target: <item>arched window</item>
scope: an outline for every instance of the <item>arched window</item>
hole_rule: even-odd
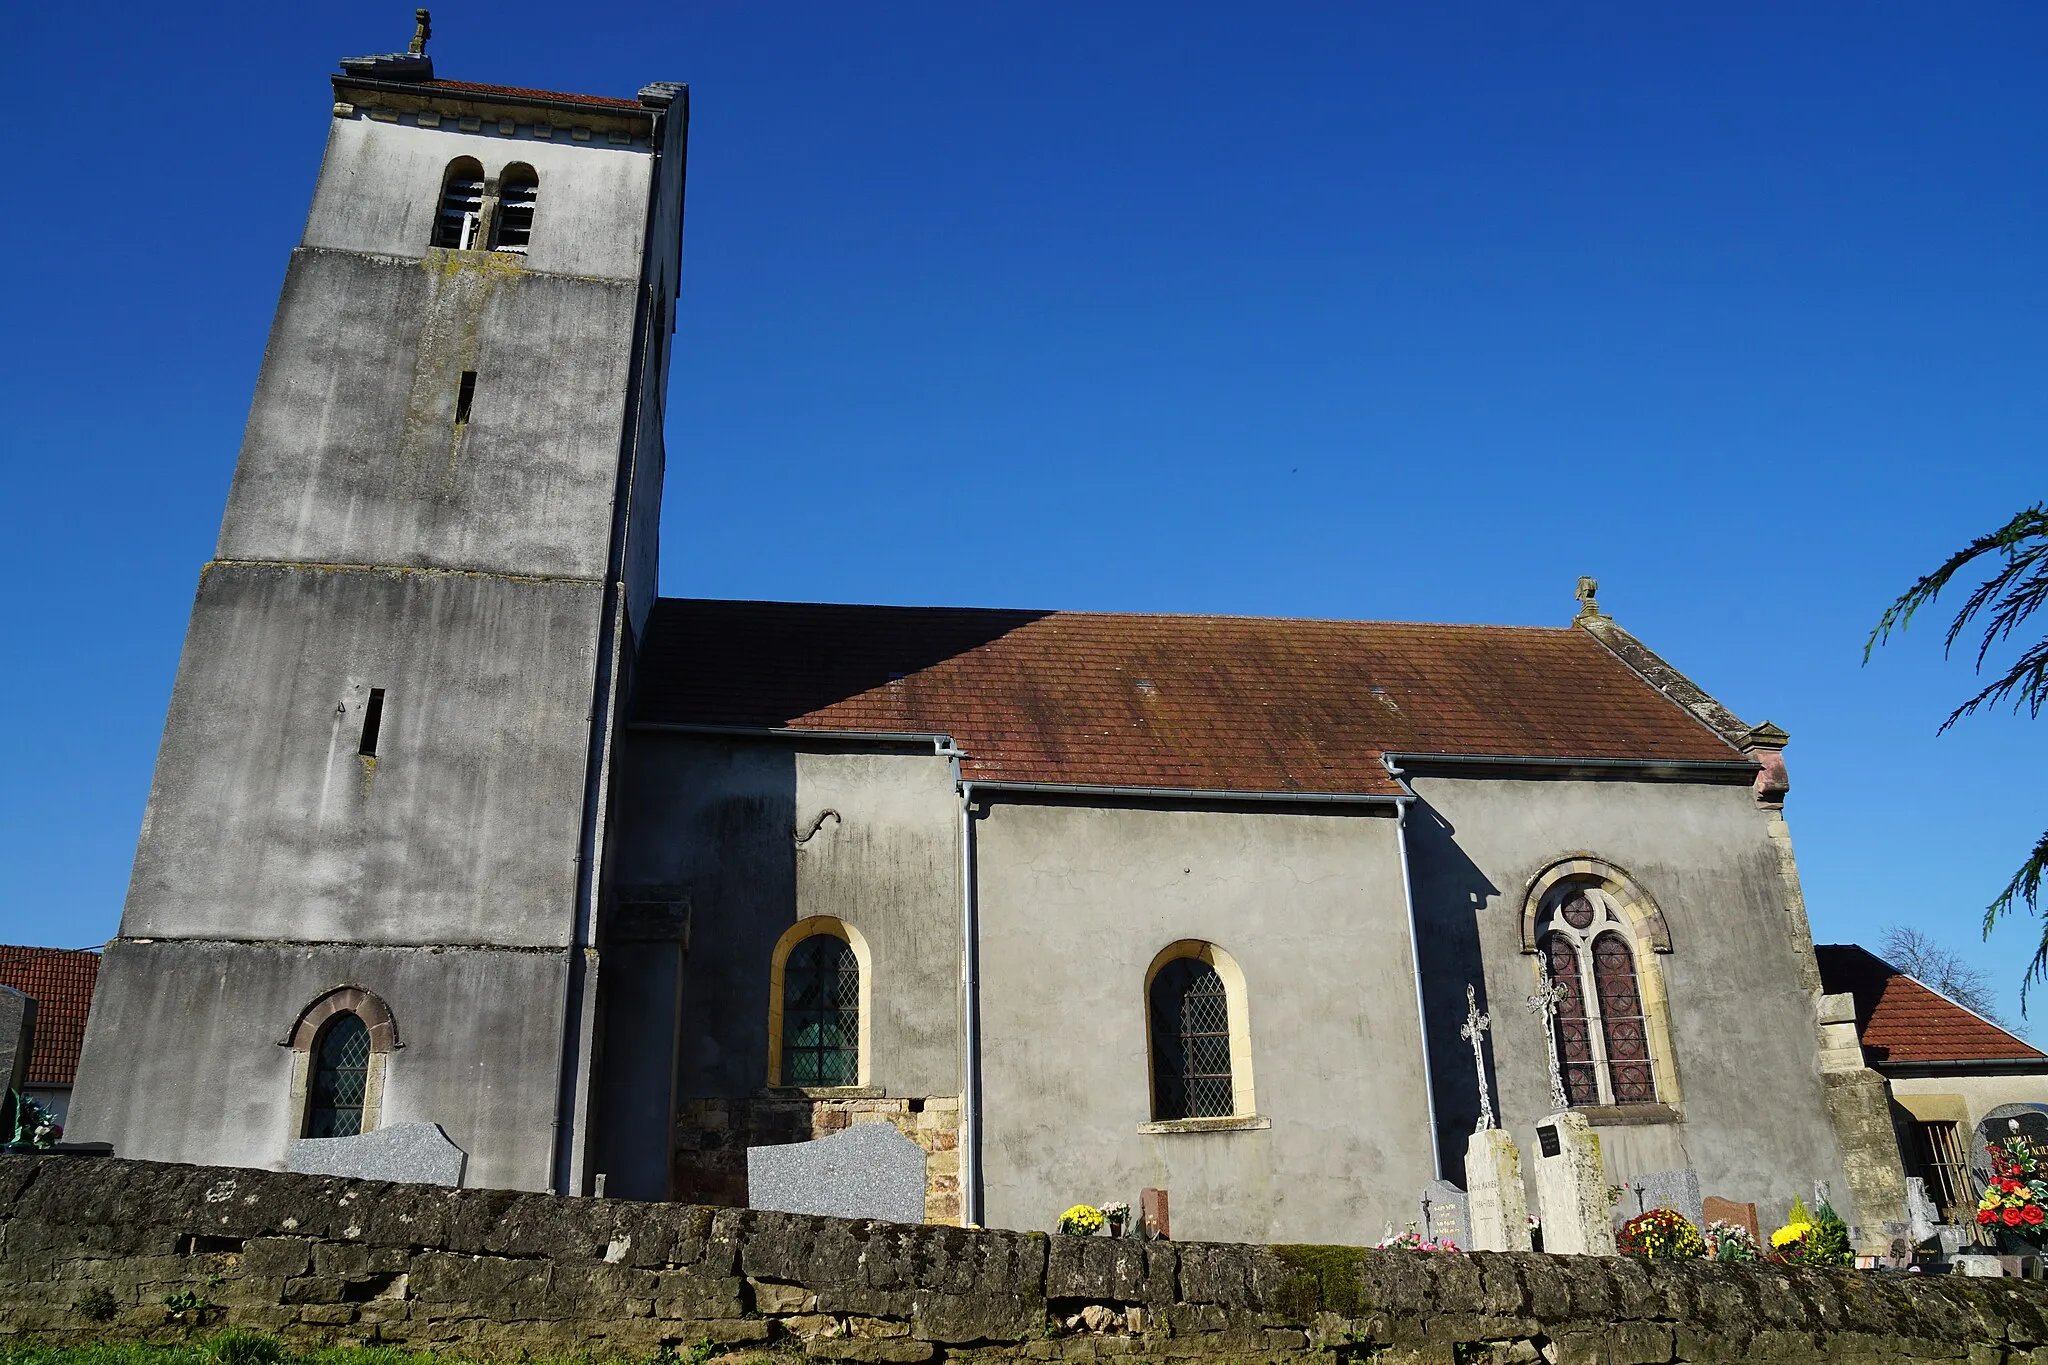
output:
[[[1169,962],[1155,977],[1151,988],[1152,1010],[1155,1115],[1162,1120],[1227,1116],[1234,1112],[1227,995],[1216,968],[1193,957]]]
[[[464,157],[451,162],[446,173],[435,221],[432,245],[437,247],[468,249],[477,246],[483,216],[484,176],[481,165],[472,158]]]
[[[280,1044],[296,1052],[293,1079],[294,1136],[313,1138],[352,1136],[373,1131],[379,1126],[387,1059],[402,1046],[391,1011],[382,999],[358,986],[339,986],[306,1006]]]
[[[537,201],[537,173],[529,166],[517,162],[505,169],[500,178],[492,245],[493,250],[522,254],[526,253],[530,241]]]
[[[781,1083],[805,1088],[851,1086],[859,1083],[860,1008],[860,968],[850,943],[832,934],[816,934],[802,940],[789,952],[783,968]]]
[[[1242,974],[1229,956],[1211,944],[1185,940],[1166,949],[1154,960],[1146,985],[1151,1064],[1152,1114],[1156,1122],[1248,1116],[1252,1113],[1249,1034]]]
[[[1558,888],[1538,927],[1538,948],[1550,979],[1564,989],[1556,1020],[1558,1058],[1568,1100],[1573,1106],[1655,1103],[1659,1098],[1648,1023],[1639,983],[1633,930],[1604,889],[1568,883]]]
[[[363,1120],[370,1056],[369,1029],[353,1011],[335,1014],[322,1029],[314,1049],[311,1088],[305,1136],[315,1138],[355,1136],[364,1131]]]

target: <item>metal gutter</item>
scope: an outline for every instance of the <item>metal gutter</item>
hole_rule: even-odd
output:
[[[953,736],[937,732],[878,732],[767,727],[733,726],[671,722],[633,721],[625,728],[635,731],[700,735],[716,737],[760,738],[820,742],[930,744],[944,757],[955,748]]]
[[[1873,1061],[1866,1064],[1883,1075],[1905,1078],[1930,1078],[1959,1073],[2002,1074],[2048,1073],[2048,1058],[2030,1058],[1984,1059],[1964,1059],[1940,1061],[1899,1062]]]
[[[1065,795],[1152,799],[1203,800],[1284,804],[1384,804],[1399,805],[1415,799],[1411,795],[1386,794],[1275,792],[1022,782],[1015,781],[976,781],[971,784],[981,790]]]
[[[1441,1137],[1434,1095],[1434,1081],[1419,944],[1418,926],[1405,833],[1406,816],[1414,799],[1412,792],[1397,806],[1396,831],[1404,902],[1410,935],[1411,971],[1415,992],[1427,1119],[1434,1177],[1443,1180],[1444,1170]],[[1392,778],[1406,789],[1405,776],[1390,755],[1382,755],[1382,763]]]

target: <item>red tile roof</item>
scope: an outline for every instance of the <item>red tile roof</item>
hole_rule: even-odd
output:
[[[69,1087],[75,1077],[88,1011],[100,962],[98,952],[0,945],[0,984],[23,992],[38,1002],[27,1084]]]
[[[1872,1064],[2048,1060],[2048,1055],[1906,974],[1857,945],[1817,945],[1816,954],[1826,992],[1854,994],[1857,1026],[1867,1062]]]
[[[418,88],[460,94],[465,93],[528,100],[541,100],[647,112],[646,108],[636,99],[597,96],[449,80],[415,82]]]
[[[1644,681],[1583,630],[1202,616],[1175,616],[664,599],[656,603],[641,659],[636,718],[654,722],[872,732],[950,733],[967,753],[962,772],[972,780],[1316,794],[1395,794],[1381,753],[1741,762],[1731,745]]]

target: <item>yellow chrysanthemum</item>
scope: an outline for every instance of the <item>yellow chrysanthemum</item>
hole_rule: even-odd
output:
[[[1794,1222],[1781,1227],[1772,1234],[1771,1243],[1774,1248],[1780,1248],[1810,1235],[1813,1231],[1813,1224],[1804,1222]]]
[[[1065,1211],[1060,1217],[1059,1224],[1061,1230],[1072,1235],[1093,1236],[1102,1229],[1106,1221],[1102,1212],[1093,1206],[1078,1204]]]

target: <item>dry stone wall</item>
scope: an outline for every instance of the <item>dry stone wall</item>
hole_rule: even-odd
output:
[[[250,1170],[59,1158],[0,1157],[0,1338],[175,1338],[234,1323],[307,1342],[379,1341],[497,1356],[555,1353],[641,1356],[665,1346],[777,1350],[812,1359],[887,1362],[1034,1360],[1231,1361],[1536,1362],[1631,1365],[1678,1361],[2048,1361],[2048,1286],[2030,1282],[1513,1254],[1450,1255],[1329,1248],[1126,1242],[371,1182]]]

